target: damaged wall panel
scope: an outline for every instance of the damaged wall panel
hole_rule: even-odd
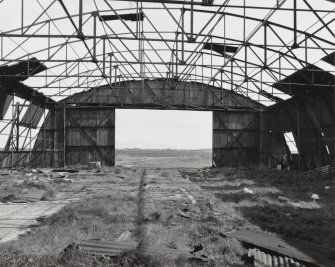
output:
[[[39,123],[41,120],[44,113],[45,109],[32,104],[30,104],[23,117],[20,121],[20,126],[30,127],[34,129],[36,129],[37,128]]]

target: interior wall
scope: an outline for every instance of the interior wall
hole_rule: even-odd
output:
[[[213,111],[213,164],[217,167],[235,167],[256,166],[260,164],[260,155],[263,132],[260,122],[261,120],[261,112],[243,111],[235,112],[237,111]]]
[[[61,167],[69,165],[86,164],[90,162],[99,161],[106,166],[114,166],[115,162],[115,109],[111,108],[87,107],[67,107],[63,106],[54,109],[49,113],[36,141],[33,153],[32,165],[38,167]]]

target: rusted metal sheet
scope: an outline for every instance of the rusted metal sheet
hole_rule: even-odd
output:
[[[244,242],[252,249],[259,249],[248,253],[253,253],[255,259],[255,266],[265,266],[256,264],[260,264],[262,258],[259,254],[259,251],[270,254],[276,257],[278,263],[278,257],[287,258],[291,258],[295,261],[308,266],[312,265],[320,267],[335,267],[335,254],[325,248],[309,243],[300,240],[267,233],[248,230],[238,230],[234,232],[226,235],[232,237]],[[272,265],[277,267],[278,265]],[[285,266],[284,264],[279,266]]]
[[[119,256],[128,251],[134,251],[142,255],[149,256],[163,255],[178,256],[184,256],[188,258],[195,258],[193,255],[186,251],[182,251],[175,249],[167,248],[162,246],[156,245],[140,245],[136,242],[122,241],[104,241],[88,240],[84,240],[79,244],[79,248],[83,250],[87,251],[92,254],[101,255],[115,256]]]
[[[36,129],[38,126],[38,125],[44,114],[45,109],[32,104],[30,104],[26,112],[20,122],[21,127],[22,126],[29,127]]]
[[[287,94],[295,96],[303,95],[310,92],[314,92],[323,93],[328,92],[333,90],[334,82],[334,76],[330,73],[321,69],[316,66],[310,64],[302,69],[299,70],[282,80],[274,84],[273,83],[273,87]]]
[[[5,115],[8,110],[9,107],[13,99],[13,95],[8,94],[4,93],[1,93],[0,96],[0,120],[3,120]]]
[[[332,53],[328,55],[321,59],[324,61],[330,64],[335,66],[335,52]]]

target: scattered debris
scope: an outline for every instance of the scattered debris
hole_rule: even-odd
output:
[[[183,188],[180,188],[183,192],[190,200],[192,204],[196,204],[196,199]]]
[[[63,251],[66,253],[70,251],[72,251],[76,249],[79,249],[79,245],[73,242],[71,242]]]
[[[278,199],[279,201],[284,202],[288,202],[291,200],[289,198],[281,196],[279,196]]]
[[[161,214],[157,212],[154,212],[150,214],[149,217],[150,221],[158,221],[160,218]]]
[[[44,172],[38,169],[32,169],[31,172],[35,174],[43,173]]]
[[[256,265],[260,259],[259,252],[253,249],[259,249],[262,254],[269,253],[274,260],[275,257],[278,264],[282,262],[281,257],[285,262],[285,258],[290,259],[290,258],[301,263],[321,267],[328,267],[335,266],[335,258],[333,253],[326,248],[323,248],[319,246],[296,239],[280,236],[276,234],[260,232],[249,230],[238,230],[232,233],[226,233],[226,236],[238,239],[246,244],[249,249],[252,249],[249,253],[253,255],[255,259],[255,266],[264,266],[262,265]],[[292,266],[283,264],[278,266]]]
[[[51,171],[54,172],[64,172],[73,173],[77,173],[80,171],[77,169],[72,169],[70,168],[66,169],[68,168],[64,168],[62,169],[55,169]]]
[[[315,201],[320,199],[319,195],[315,194],[314,193],[311,197],[314,201],[315,202],[317,202]]]
[[[204,248],[203,244],[200,243],[198,244],[194,246],[193,245],[193,250],[189,252],[192,254],[193,254],[200,251],[204,249]]]
[[[126,241],[131,238],[129,237],[133,234],[129,231],[126,231],[122,233],[116,240],[117,241]]]
[[[168,255],[179,256],[183,256],[189,259],[193,259],[196,258],[200,260],[206,260],[204,259],[193,255],[186,251],[182,251],[157,245],[146,245],[134,242],[126,241],[104,241],[86,240],[82,240],[79,245],[79,249],[86,251],[91,254],[96,255],[101,255],[113,257],[114,256],[119,256],[128,251],[134,251],[138,254],[147,256]],[[71,248],[75,247],[75,244],[72,244]]]
[[[254,191],[246,187],[244,187],[243,190],[244,193],[250,194],[254,194]]]
[[[89,162],[88,165],[89,168],[92,169],[100,169],[101,167],[101,162]]]
[[[181,217],[188,219],[192,219],[193,217],[190,215],[182,211],[179,211],[178,215]]]

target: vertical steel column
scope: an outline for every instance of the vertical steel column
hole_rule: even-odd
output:
[[[109,83],[112,84],[112,59],[113,53],[111,53],[109,54],[110,58],[110,64],[109,79]]]
[[[97,26],[97,15],[98,14],[94,13],[92,14],[94,18],[93,21],[93,61],[96,62],[96,42]]]
[[[16,151],[19,152],[19,137],[20,135],[19,124],[20,106],[19,108],[20,103],[18,101],[16,104],[16,110],[17,112],[15,120],[16,122]]]
[[[233,91],[233,60],[231,60],[231,91]]]
[[[46,140],[46,130],[45,132],[46,118],[45,114],[46,108],[44,104],[44,111],[43,116],[44,120],[43,125],[43,158],[44,168],[46,168],[46,142],[45,144]]]
[[[306,61],[305,65],[307,68],[308,62],[308,51],[307,46],[308,44],[307,43],[308,39],[305,35],[305,63]]]
[[[292,47],[292,48],[296,48],[298,46],[297,43],[297,0],[293,0],[293,6],[294,4],[293,10],[294,8],[293,12],[294,12],[293,16],[294,24],[294,41]]]
[[[24,25],[24,0],[21,0],[21,33],[24,34],[24,29],[23,31]]]
[[[63,129],[64,127],[63,132],[63,167],[66,167],[66,108],[64,103],[63,114]]]
[[[184,42],[185,40],[185,33],[184,35],[185,30],[184,26],[185,26],[184,20],[185,20],[184,18],[185,14],[185,10],[183,7],[182,12],[182,18],[181,16],[182,22],[182,33],[181,31],[182,39],[182,63],[184,66],[185,62],[185,58],[184,53],[185,49],[184,45],[185,46]]]
[[[320,98],[318,95],[317,99],[318,103],[317,105],[318,111],[318,129],[319,127],[318,132],[318,146],[319,162],[319,166],[322,166],[323,162],[322,164],[322,158],[321,141],[321,124],[320,107]]]
[[[83,33],[82,28],[83,24],[82,26],[83,22],[83,0],[79,0],[79,31],[81,35]]]
[[[297,141],[298,157],[298,170],[301,170],[301,157],[300,140],[300,118],[299,107],[299,103],[297,103],[297,132]]]
[[[194,0],[191,0],[191,9],[190,20],[190,24],[191,40],[190,42],[193,42],[194,41],[193,37],[194,33],[194,8],[193,4]]]
[[[267,67],[267,24],[265,21],[264,26],[264,69],[268,68]]]
[[[103,40],[103,69],[102,67],[103,71],[103,76],[106,77],[106,55],[105,57],[106,49],[106,44],[105,46],[106,41],[105,43],[106,39],[104,37]]]
[[[32,121],[31,108],[29,108],[29,118],[30,116],[29,122],[30,120],[29,127],[29,166],[28,164],[29,168],[29,171],[31,171],[31,163],[32,157],[31,144],[32,140],[31,135]],[[32,98],[30,101],[30,106],[32,103]]]

